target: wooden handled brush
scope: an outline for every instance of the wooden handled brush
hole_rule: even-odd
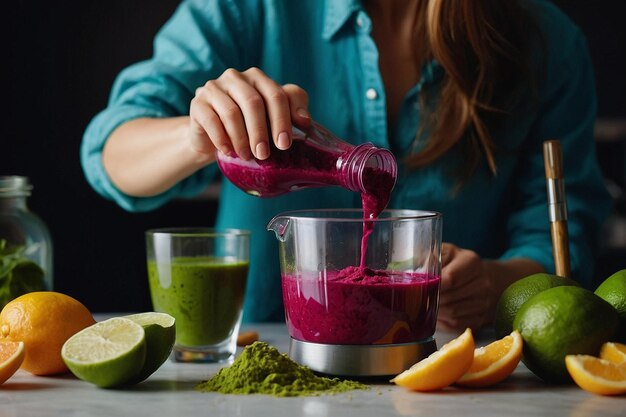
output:
[[[545,173],[547,184],[547,189],[553,253],[557,276],[570,277],[569,241],[568,237],[567,220],[567,208],[565,192],[562,151],[559,140],[549,140],[544,142],[543,146]]]

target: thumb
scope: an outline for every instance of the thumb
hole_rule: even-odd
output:
[[[442,263],[442,267],[445,266],[451,262],[455,255],[457,250],[456,246],[452,244],[443,242],[442,246],[441,257]]]

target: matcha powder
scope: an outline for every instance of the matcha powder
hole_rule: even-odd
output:
[[[317,376],[310,369],[291,360],[286,354],[282,354],[276,349],[263,342],[256,342],[251,345],[247,346],[231,366],[222,369],[212,378],[197,385],[195,389],[205,392],[217,392],[227,394],[266,394],[280,397],[309,396],[338,393],[358,389],[368,389],[369,387],[358,382]]]

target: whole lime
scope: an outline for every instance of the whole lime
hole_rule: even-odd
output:
[[[618,314],[620,321],[620,327],[615,340],[622,343],[626,343],[626,269],[619,270],[601,283],[595,291],[595,294],[605,300],[615,308]]]
[[[496,306],[495,327],[495,331],[498,339],[502,338],[508,335],[513,331],[512,324],[516,314],[520,308],[528,299],[541,292],[550,288],[561,286],[578,286],[577,282],[571,279],[555,275],[544,273],[538,273],[526,277],[519,280],[510,285],[502,294]]]
[[[526,301],[519,310],[513,322],[513,328],[520,332],[524,340],[523,355],[523,362],[532,372],[547,382],[559,383],[571,381],[564,360],[566,355],[577,354],[598,355],[602,344],[612,339],[618,327],[618,317],[615,308],[592,292],[579,287],[569,286],[561,286],[543,291]]]

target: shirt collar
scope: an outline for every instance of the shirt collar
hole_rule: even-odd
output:
[[[355,12],[364,9],[360,0],[327,0],[325,3],[324,22],[322,32],[322,37],[326,40],[330,40],[345,24],[348,20]]]
[[[363,6],[361,0],[328,0],[325,2],[324,23],[322,31],[322,36],[325,40],[329,40],[345,25],[352,15],[363,10]],[[443,78],[444,72],[440,64],[434,58],[430,61],[425,63],[421,75],[421,80],[418,85],[418,91],[424,85],[433,84],[437,83]]]

